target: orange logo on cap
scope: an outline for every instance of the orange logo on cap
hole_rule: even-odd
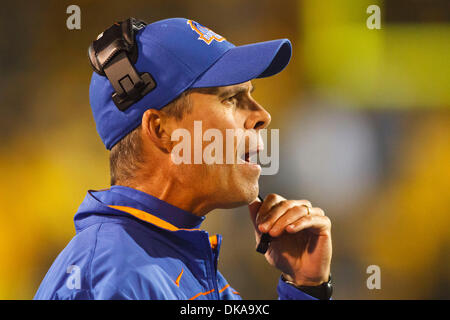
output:
[[[199,36],[198,40],[202,40],[209,45],[213,40],[215,40],[219,42],[221,42],[225,40],[225,38],[212,31],[212,30],[206,27],[205,27],[198,23],[192,20],[188,20],[186,24],[189,24],[192,30],[196,32]]]

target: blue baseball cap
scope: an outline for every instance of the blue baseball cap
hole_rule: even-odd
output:
[[[156,88],[147,94],[124,111],[118,109],[111,97],[114,92],[113,88],[107,77],[98,74],[94,72],[92,76],[89,91],[90,102],[97,130],[103,142],[108,150],[129,133],[140,125],[143,113],[148,109],[161,109],[179,96],[184,91],[191,88],[226,86],[245,82],[252,79],[268,77],[276,74],[283,70],[289,62],[292,52],[291,42],[287,39],[281,39],[239,46],[235,46],[220,35],[192,20],[181,18],[171,18],[149,24],[136,33],[136,40],[138,51],[138,57],[135,67],[138,72],[149,72],[156,82]]]

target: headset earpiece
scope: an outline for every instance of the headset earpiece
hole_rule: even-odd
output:
[[[138,50],[135,39],[135,33],[146,26],[145,22],[132,18],[130,18],[125,21],[116,23],[102,33],[96,40],[92,42],[88,49],[88,56],[93,70],[97,73],[108,78],[115,91],[112,95],[112,99],[120,111],[124,111],[156,87],[156,84],[152,76],[147,72],[139,74],[134,67],[138,57]]]

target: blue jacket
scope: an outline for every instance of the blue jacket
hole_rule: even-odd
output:
[[[217,269],[217,264],[221,240],[221,235],[210,236],[207,232],[198,228],[205,217],[198,217],[147,194],[131,188],[120,186],[112,186],[109,190],[89,191],[74,218],[76,231],[76,235],[58,256],[44,278],[36,294],[34,299],[194,299],[241,299],[240,295],[225,279]],[[279,299],[313,299],[312,297],[285,283],[280,279],[278,286]]]

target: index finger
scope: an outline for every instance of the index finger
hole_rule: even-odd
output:
[[[255,229],[257,229],[256,220],[258,212],[263,202],[263,200],[259,194],[258,197],[252,202],[248,205],[249,210],[250,214],[250,217],[255,227]]]

